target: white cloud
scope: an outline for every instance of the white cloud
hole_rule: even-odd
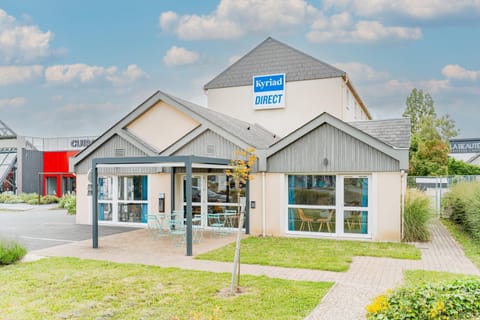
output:
[[[6,62],[10,62],[29,61],[45,57],[51,54],[50,43],[54,37],[52,31],[42,32],[37,25],[23,25],[16,20],[15,18],[7,14],[4,10],[0,9],[0,54]]]
[[[226,39],[239,37],[249,32],[289,30],[292,26],[297,26],[302,25],[308,18],[317,14],[317,9],[310,5],[305,0],[246,0],[242,1],[232,0],[221,0],[215,11],[207,15],[185,15],[179,16],[175,13],[171,11],[162,13],[160,17],[160,27],[165,31],[169,31],[174,33],[182,39],[187,40],[210,39]]]
[[[115,105],[109,102],[105,102],[107,103],[70,103],[63,106],[59,109],[59,111],[67,113],[75,113],[89,111],[94,111],[98,112],[103,111],[111,111],[116,109]]]
[[[120,74],[109,75],[107,76],[107,80],[111,81],[114,85],[119,86],[130,84],[140,79],[144,78],[148,78],[148,75],[140,68],[135,64],[131,64]]]
[[[442,74],[446,77],[450,79],[465,80],[475,81],[480,78],[480,70],[468,70],[456,64],[454,65],[446,65],[442,70]]]
[[[170,31],[178,20],[178,16],[175,12],[171,11],[167,11],[162,13],[159,18],[159,22],[160,28],[166,31]]]
[[[5,85],[13,84],[22,83],[29,81],[33,79],[41,76],[43,71],[43,66],[39,65],[34,65],[30,66],[0,66],[0,86]]]
[[[146,73],[137,66],[133,64],[128,66],[127,69],[122,72],[119,71],[118,67],[114,66],[106,67],[96,66],[92,66],[84,64],[72,64],[68,65],[56,65],[45,68],[45,77],[48,82],[55,83],[69,83],[77,81],[81,83],[89,83],[98,80],[104,80],[110,82],[115,85],[124,85],[129,84],[143,77],[147,77]]]
[[[170,66],[182,65],[191,64],[199,60],[199,54],[193,51],[190,51],[182,47],[172,46],[165,55],[163,59],[165,65]]]
[[[388,75],[386,72],[378,71],[370,66],[357,62],[350,62],[346,63],[339,63],[333,64],[338,68],[347,72],[348,76],[353,79],[360,82],[367,81],[374,81],[385,80]]]
[[[446,0],[424,0],[420,1],[416,0],[323,0],[324,9],[330,10],[334,9],[341,10],[346,10],[350,12],[354,12],[357,16],[369,17],[378,16],[386,16],[384,14],[401,15],[421,20],[433,19],[443,17],[457,15],[462,13],[475,14],[480,14],[480,1],[476,0],[458,0],[454,1]]]
[[[107,68],[95,66],[91,66],[84,64],[71,64],[69,65],[56,65],[48,67],[45,71],[45,76],[47,81],[51,82],[66,83],[78,80],[83,83],[92,81],[99,77],[105,76],[112,75],[117,72],[117,67],[111,67]]]
[[[20,107],[26,104],[27,100],[26,98],[22,97],[14,97],[16,98],[12,98],[0,99],[0,108],[4,108],[13,107],[13,108]]]
[[[420,28],[414,28],[394,26],[385,26],[377,21],[365,21],[363,20],[350,27],[346,27],[344,23],[341,28],[336,28],[332,22],[326,22],[328,26],[324,29],[314,29],[307,34],[307,39],[313,42],[374,42],[382,40],[419,40],[422,36],[422,32]]]

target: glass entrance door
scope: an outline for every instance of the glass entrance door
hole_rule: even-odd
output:
[[[225,228],[238,227],[238,221],[236,213],[238,208],[238,195],[232,180],[224,174],[204,174],[192,176],[192,217],[199,216],[203,227],[210,227],[211,223],[217,223],[220,221],[225,223]],[[186,179],[184,175],[183,180],[183,208],[186,216]],[[245,196],[245,186],[242,186],[240,194],[241,198]]]
[[[205,210],[205,206],[203,184],[203,180],[202,176],[193,176],[192,179],[192,217],[198,216],[202,218],[202,214]],[[183,179],[183,202],[184,218],[186,218],[186,176]]]

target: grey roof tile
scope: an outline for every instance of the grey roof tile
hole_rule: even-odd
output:
[[[350,125],[392,146],[396,148],[410,148],[410,122],[409,118],[400,118],[398,119],[376,120],[349,122]]]
[[[241,140],[258,149],[265,149],[276,141],[280,139],[278,136],[257,124],[251,124],[243,121],[218,112],[209,109],[174,96],[164,93],[163,93],[180,104],[209,121],[226,130]]]
[[[278,73],[286,73],[286,81],[297,81],[339,77],[346,76],[345,72],[285,44],[269,37],[252,50],[229,67],[204,86],[206,90],[211,89],[238,86],[251,85],[253,76],[258,75]]]

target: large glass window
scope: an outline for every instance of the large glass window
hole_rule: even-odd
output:
[[[368,234],[368,177],[344,177],[344,208],[345,206],[344,215],[344,233],[361,234]]]
[[[289,206],[288,213],[288,230],[293,231],[336,233],[336,216],[335,212],[336,196],[336,177],[329,175],[292,175],[288,177],[288,202]]]
[[[113,177],[100,177],[98,185],[98,211],[99,221],[113,221]]]
[[[369,177],[354,176],[354,177],[327,175],[289,175],[288,180],[288,231],[310,232],[345,235],[351,234],[364,235],[369,235]]]
[[[47,177],[46,180],[46,194],[49,195],[57,195],[57,177]]]
[[[147,176],[108,176],[99,178],[98,200],[99,221],[125,222],[140,223],[146,223],[148,214],[148,199]]]

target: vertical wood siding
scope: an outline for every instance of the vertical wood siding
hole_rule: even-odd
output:
[[[234,158],[236,149],[240,148],[234,144],[226,139],[208,129],[183,147],[174,153],[174,155],[189,155],[204,156],[209,157],[230,159]]]
[[[328,124],[324,124],[268,158],[267,163],[268,172],[302,173],[307,172],[339,172],[343,173],[354,172],[378,172],[399,171],[399,161],[394,159],[387,155],[334,127]],[[325,166],[324,159],[328,159],[328,164]]]
[[[96,158],[109,157],[115,157],[116,151],[121,150],[125,150],[125,157],[140,156],[147,156],[144,152],[132,144],[117,135],[115,135],[107,141],[91,154],[82,161],[75,166],[75,172],[78,174],[86,174],[91,166],[92,159]],[[120,169],[112,169],[102,169],[99,173],[110,174],[119,174],[124,173],[135,174],[148,173],[152,172],[152,168]]]

